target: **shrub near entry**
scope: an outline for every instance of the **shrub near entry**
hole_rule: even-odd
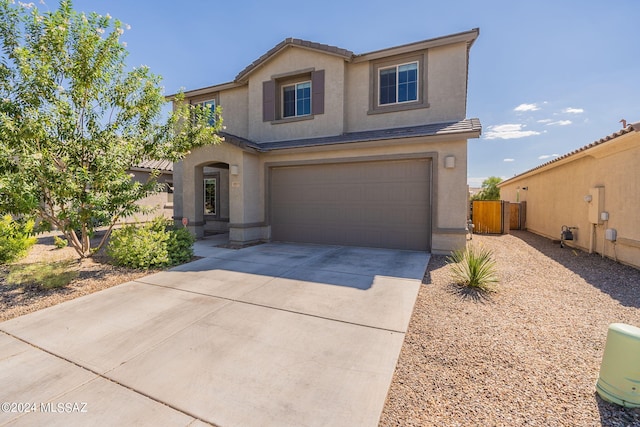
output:
[[[120,229],[113,231],[107,250],[108,254],[116,265],[144,269],[164,267],[179,264],[189,261],[193,255],[193,244],[195,240],[186,228],[175,229],[169,220],[160,217],[143,226],[127,225]]]

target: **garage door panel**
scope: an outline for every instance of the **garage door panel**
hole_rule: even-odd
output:
[[[345,163],[279,167],[271,169],[270,199],[271,207],[270,216],[273,240],[395,248],[421,250],[428,250],[430,242],[430,160],[426,159],[412,160]]]

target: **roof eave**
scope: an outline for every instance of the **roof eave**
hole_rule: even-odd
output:
[[[308,50],[338,57],[346,61],[350,61],[354,54],[348,50],[313,42],[292,38],[287,38],[248,66],[237,75],[234,82],[239,83],[243,83],[247,81],[249,76],[255,71],[259,69],[267,63],[281,52],[289,48],[298,48]]]
[[[593,155],[595,150],[596,154],[602,146],[615,140],[633,131],[640,132],[640,122],[632,124],[621,130],[585,146],[579,148],[569,153],[563,155],[553,160],[549,161],[499,183],[498,187],[504,186],[505,184],[526,178],[543,171],[548,170],[579,159],[585,157]]]
[[[239,87],[244,86],[244,83],[230,82],[215,85],[181,92],[187,98],[203,95],[210,93],[214,93]],[[165,96],[166,101],[173,101],[178,94],[176,93]]]
[[[389,48],[379,50],[357,55],[355,55],[352,61],[355,63],[374,60],[391,56],[403,54],[456,43],[466,42],[470,48],[479,35],[479,28],[475,28],[467,31],[450,35],[434,38]]]

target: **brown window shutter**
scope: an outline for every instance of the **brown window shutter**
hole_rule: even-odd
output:
[[[324,114],[324,103],[325,81],[325,70],[319,70],[312,72],[312,114]]]
[[[275,112],[276,104],[275,100],[276,94],[276,83],[274,80],[271,80],[263,82],[263,121],[272,121],[276,119],[276,110]]]

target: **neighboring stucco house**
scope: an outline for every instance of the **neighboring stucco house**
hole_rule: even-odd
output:
[[[142,182],[147,182],[153,172],[157,173],[157,182],[162,185],[163,190],[137,201],[136,203],[153,210],[147,214],[137,214],[130,217],[123,218],[120,222],[145,222],[159,216],[163,216],[168,219],[173,219],[173,163],[167,160],[161,161],[156,161],[148,160],[128,169],[129,172],[135,181]]]
[[[239,73],[234,81],[186,92],[187,103],[222,107],[225,128],[223,144],[200,147],[174,166],[174,213],[176,222],[186,218],[190,229],[199,237],[206,231],[228,231],[231,244],[245,244],[256,241],[288,241],[407,249],[446,253],[465,245],[467,139],[480,137],[480,120],[466,118],[467,79],[470,49],[479,34],[479,29],[357,55],[342,48],[296,39],[285,39]]]
[[[526,226],[529,231],[554,239],[560,239],[562,225],[577,227],[573,241],[566,243],[588,251],[597,253],[640,268],[640,168],[640,122],[631,125],[613,134],[500,183],[501,198],[511,202],[526,201]]]

